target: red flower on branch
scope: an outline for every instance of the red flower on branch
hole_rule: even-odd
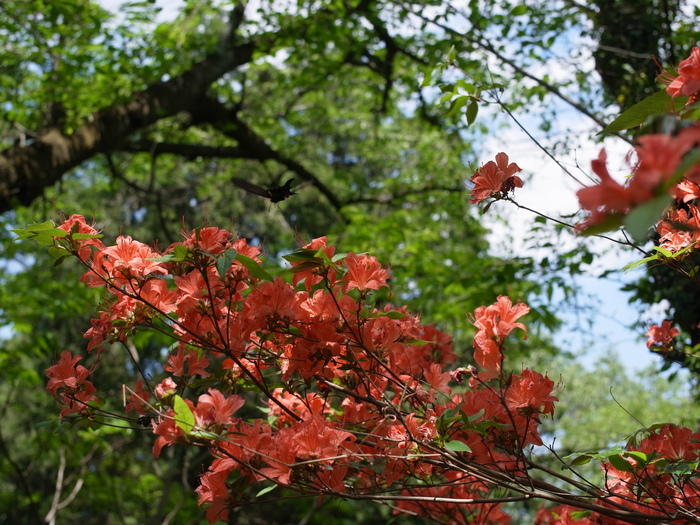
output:
[[[167,360],[168,364],[163,366],[164,370],[170,372],[176,377],[186,376],[191,378],[196,375],[209,378],[210,374],[205,370],[209,365],[209,359],[204,355],[200,355],[198,349],[190,348],[185,354],[185,345],[180,343],[177,354],[169,356]]]
[[[505,357],[502,353],[502,346],[507,336],[516,328],[520,328],[526,332],[525,338],[527,338],[527,330],[522,323],[516,322],[518,318],[529,313],[529,308],[526,304],[519,302],[513,305],[509,297],[499,296],[493,305],[478,307],[474,312],[474,319],[473,324],[479,329],[474,336],[475,356],[476,363],[486,371],[478,375],[481,380],[492,379],[500,374],[502,362]]]
[[[377,290],[382,287],[387,286],[387,281],[390,277],[389,272],[381,266],[379,262],[375,257],[366,255],[357,255],[353,253],[349,253],[344,261],[348,271],[344,279],[343,292],[346,293],[350,290],[357,289],[364,291],[372,289]]]
[[[582,231],[604,222],[610,216],[626,214],[643,203],[669,192],[675,195],[684,195],[687,184],[680,188],[678,184],[700,182],[700,174],[696,165],[687,170],[684,180],[669,187],[684,157],[696,144],[700,143],[700,127],[694,126],[685,129],[675,136],[660,134],[647,135],[639,138],[634,150],[638,160],[632,168],[633,174],[624,184],[617,183],[611,176],[606,166],[607,156],[605,150],[601,150],[598,158],[591,163],[592,170],[601,179],[598,184],[578,190],[577,195],[581,208],[591,213],[587,219],[576,226],[577,230]]]
[[[239,396],[233,395],[226,397],[218,390],[210,388],[207,394],[200,395],[198,399],[197,409],[200,414],[206,414],[206,421],[211,424],[220,425],[230,425],[233,421],[232,415],[245,404],[245,400]]]
[[[72,355],[68,350],[64,350],[58,362],[46,370],[46,374],[49,379],[47,390],[56,397],[58,389],[64,389],[58,395],[58,404],[64,407],[60,414],[61,419],[68,414],[77,412],[86,413],[89,408],[89,403],[99,399],[94,395],[96,390],[93,384],[86,380],[91,371],[77,363],[82,357]]]
[[[686,59],[680,62],[677,76],[667,73],[662,74],[658,79],[667,85],[666,91],[671,97],[684,96],[689,97],[688,104],[695,102],[698,98],[698,94],[700,91],[700,48],[694,47],[691,51],[690,56]]]
[[[162,330],[177,342],[177,353],[168,356],[163,369],[170,374],[153,389],[157,401],[151,407],[142,381],[128,399],[127,411],[153,413],[153,455],[160,456],[164,447],[175,444],[207,447],[214,459],[196,492],[210,522],[226,518],[239,499],[229,476],[249,482],[271,482],[323,494],[348,491],[367,492],[395,484],[402,490],[415,480],[438,484],[425,493],[465,499],[484,496],[490,485],[475,478],[464,485],[465,472],[456,472],[441,453],[443,442],[472,451],[455,451],[487,469],[525,472],[517,451],[527,444],[540,444],[538,415],[553,412],[552,381],[530,370],[486,384],[488,378],[501,374],[504,340],[515,328],[526,329],[519,320],[530,308],[501,295],[494,304],[476,309],[476,361],[488,371],[463,394],[452,394],[450,383],[458,374],[446,370],[446,365],[456,360],[449,337],[402,308],[373,309],[366,292],[388,286],[389,272],[372,256],[351,254],[330,263],[335,250],[319,238],[306,248],[324,251],[319,258],[305,250],[293,285],[280,276],[270,282],[254,277],[234,260],[224,272],[218,264],[229,247],[254,259],[258,252],[214,227],[188,234],[188,257],[177,262],[159,263],[147,260],[157,253],[126,236],[94,255],[88,285],[102,285],[109,296],[88,334],[91,348],[104,341],[122,340],[141,328]],[[48,370],[50,391],[61,394],[67,413],[86,409],[95,389],[86,379],[89,371],[66,351],[58,364]],[[245,402],[235,393],[240,385],[268,396],[267,418],[244,421],[235,415]],[[497,191],[506,193],[522,184],[504,153],[489,165],[501,173]],[[498,506],[474,505],[475,523],[499,522],[507,518]],[[449,517],[458,508],[449,502],[431,509],[421,504],[415,508],[420,515]],[[190,381],[193,376],[208,377],[210,370],[214,378]],[[451,416],[448,411],[461,412],[468,418]],[[180,386],[172,379],[188,377]]]
[[[150,397],[150,392],[144,388],[145,384],[145,380],[141,379],[137,381],[135,389],[130,394],[127,399],[128,401],[125,407],[125,412],[128,413],[132,410],[141,415],[145,415],[148,410],[148,401]]]
[[[207,503],[208,507],[206,514],[206,519],[211,523],[221,520],[228,521],[228,510],[232,507],[233,499],[226,484],[226,480],[230,471],[208,471],[200,477],[200,486],[195,491],[198,495],[198,501],[199,507]]]
[[[87,223],[82,215],[72,215],[57,227],[69,233],[87,234],[90,235],[98,235],[99,231]],[[96,248],[97,250],[101,250],[105,248],[104,244],[97,238],[87,238],[75,240],[75,245],[79,246],[78,251],[78,255],[81,260],[86,261],[90,258],[92,248]]]
[[[664,320],[661,326],[656,325],[652,325],[646,335],[648,337],[647,346],[649,349],[653,348],[661,350],[667,350],[669,349],[673,339],[680,333],[678,329],[672,326],[672,321],[668,320]]]
[[[510,192],[523,186],[523,180],[514,174],[523,170],[516,164],[508,162],[508,155],[502,152],[497,154],[494,161],[490,161],[476,171],[470,179],[474,186],[471,193],[471,198],[469,202],[473,204],[479,203],[490,197],[498,199],[503,198]]]
[[[514,305],[509,297],[500,295],[495,303],[487,307],[483,306],[477,308],[474,313],[475,319],[473,323],[478,328],[485,333],[488,338],[500,343],[516,328],[521,329],[526,332],[527,339],[527,330],[524,324],[515,321],[528,313],[531,309],[524,303],[518,302]]]
[[[138,241],[133,240],[130,236],[119,236],[116,241],[116,245],[106,248],[101,252],[107,257],[102,260],[102,266],[113,279],[120,284],[128,285],[132,279],[141,279],[150,275],[166,275],[168,272],[162,263],[150,259],[159,258],[160,254],[148,246]]]
[[[73,355],[67,350],[64,350],[58,362],[46,370],[46,376],[50,378],[48,383],[47,388],[51,394],[55,394],[58,388],[65,388],[72,391],[79,389],[80,385],[85,383],[85,381],[90,372],[86,367],[77,364],[82,358],[81,356]]]
[[[505,401],[508,408],[512,413],[525,413],[529,415],[539,413],[554,415],[554,402],[559,399],[552,395],[555,386],[553,381],[547,377],[535,371],[527,369],[519,375],[513,376],[512,380],[505,394]]]
[[[181,232],[185,238],[182,244],[191,249],[198,249],[213,255],[216,255],[224,252],[228,246],[232,234],[226,230],[220,229],[216,227],[205,227],[198,230],[189,231],[181,230]]]
[[[659,241],[659,245],[673,253],[677,252],[700,240],[700,211],[696,205],[688,204],[687,209],[678,209],[670,210],[667,217],[659,222],[656,227],[660,236]]]

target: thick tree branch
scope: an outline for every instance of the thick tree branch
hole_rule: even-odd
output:
[[[229,158],[258,159],[248,151],[240,147],[220,146],[208,146],[200,144],[194,144],[163,142],[158,142],[147,140],[125,142],[114,149],[126,152],[139,152],[148,153],[152,155],[169,154],[177,155],[186,159],[193,160],[199,157],[206,158]]]
[[[55,128],[46,130],[33,142],[23,147],[13,147],[0,152],[0,213],[10,210],[17,204],[27,205],[42,194],[44,189],[58,181],[65,173],[97,154],[114,148],[135,131],[143,129],[159,120],[189,109],[198,102],[212,83],[226,73],[250,61],[255,50],[269,47],[275,40],[275,35],[268,35],[237,45],[225,45],[222,50],[193,65],[188,71],[167,81],[154,84],[143,91],[134,93],[128,102],[97,111],[83,124],[71,134],[66,134]]]
[[[345,204],[358,204],[362,203],[383,204],[395,204],[400,202],[407,197],[413,195],[418,195],[427,194],[432,192],[449,193],[470,191],[462,185],[454,187],[438,186],[430,186],[418,188],[414,188],[389,195],[366,197],[359,197],[348,200]]]

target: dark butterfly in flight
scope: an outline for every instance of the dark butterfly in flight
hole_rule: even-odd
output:
[[[281,186],[276,186],[267,188],[262,187],[240,178],[232,177],[232,182],[240,188],[250,193],[267,198],[273,203],[278,203],[296,194],[291,189],[292,182],[296,179],[293,178],[288,180]]]

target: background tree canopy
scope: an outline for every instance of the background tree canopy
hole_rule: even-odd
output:
[[[68,264],[52,270],[43,251],[12,241],[11,228],[62,214],[93,216],[99,227],[166,245],[180,238],[178,230],[208,223],[232,227],[252,242],[263,245],[271,268],[301,240],[326,235],[343,251],[372,252],[392,267],[394,296],[383,300],[405,304],[456,337],[456,347],[467,358],[471,329],[464,314],[504,293],[527,301],[535,307],[528,323],[534,328],[529,347],[555,353],[548,335],[558,324],[546,294],[553,284],[571,292],[563,277],[591,261],[592,254],[582,247],[548,263],[520,257],[498,258],[490,254],[485,229],[476,210],[469,207],[461,180],[483,161],[478,150],[501,108],[540,113],[543,130],[552,129],[554,100],[565,101],[600,125],[612,113],[643,97],[654,78],[653,54],[663,63],[685,56],[694,39],[691,13],[677,1],[481,2],[334,0],[288,2],[261,0],[244,7],[238,2],[184,1],[173,19],[158,19],[159,4],[148,1],[124,3],[118,17],[89,0],[6,0],[0,4],[0,209],[3,213],[0,322],[7,327],[0,342],[0,522],[201,523],[203,518],[191,493],[200,470],[197,456],[170,448],[171,462],[153,462],[150,431],[36,425],[54,418],[42,374],[61,349],[84,350],[83,334],[99,296],[76,283],[81,269]],[[391,512],[344,503],[296,501],[274,510],[266,507],[265,523],[288,523],[291,506],[301,523],[387,521]],[[99,373],[101,385],[111,385],[114,400],[121,399],[121,385],[137,376],[126,351],[146,368],[164,349],[165,342],[143,338],[127,348],[108,348]],[[268,191],[291,181],[294,195],[276,204],[250,191],[250,183]],[[572,75],[558,80],[539,71],[564,60]],[[465,101],[440,106],[440,96],[457,85]],[[258,522],[257,509],[243,507],[238,522]]]

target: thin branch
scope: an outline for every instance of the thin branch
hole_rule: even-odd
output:
[[[413,14],[424,21],[434,25],[455,37],[465,40],[491,54],[504,64],[508,65],[518,74],[535,82],[540,86],[577,110],[582,114],[588,117],[603,129],[607,125],[600,118],[590,111],[584,105],[577,102],[563,93],[555,86],[530,73],[521,67],[512,60],[506,57],[486,41],[473,37],[469,32],[461,33],[442,23],[432,19],[422,14],[406,8]],[[633,140],[619,133],[615,133],[615,135],[633,145]]]
[[[63,486],[63,480],[66,463],[65,453],[62,446],[59,451],[60,460],[59,463],[59,467],[55,484],[54,494],[50,510],[44,519],[44,521],[50,525],[55,525],[55,519]]]
[[[495,92],[494,96],[497,103],[515,123],[528,137],[533,143],[553,161],[571,178],[576,182],[583,187],[586,185],[576,177],[546,148],[530,133],[512,113],[505,104],[501,101],[499,96]]]
[[[549,216],[523,205],[518,203],[510,197],[506,197],[501,199],[510,202],[519,208],[532,213],[543,218],[571,229],[575,230],[576,226],[562,221]],[[598,237],[623,246],[627,246],[637,250],[648,258],[651,254],[629,240],[623,241],[600,234],[594,234],[593,237]]]
[[[446,192],[450,193],[455,192],[464,192],[464,186],[449,187],[441,186],[428,186],[421,188],[413,188],[396,193],[385,197],[381,196],[375,198],[371,197],[359,197],[348,200],[344,203],[349,204],[370,203],[377,204],[392,204],[405,198],[412,195],[420,195],[433,192]]]

